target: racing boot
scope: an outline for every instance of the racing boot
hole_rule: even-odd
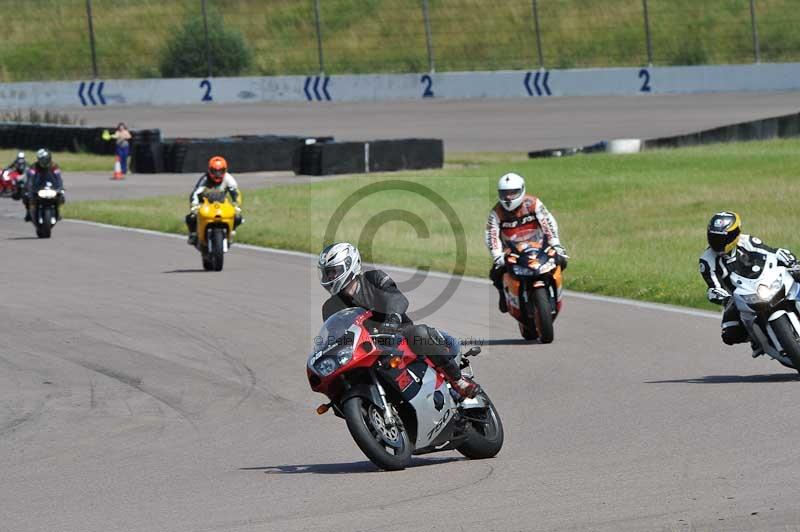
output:
[[[195,232],[190,232],[188,236],[188,239],[187,243],[192,246],[195,246],[197,243],[197,233]]]
[[[507,303],[505,295],[503,288],[498,288],[499,298],[498,304],[499,310],[502,313],[506,313],[508,312]]]
[[[756,358],[764,354],[764,351],[761,346],[755,339],[751,338],[750,340],[752,351],[752,358]]]
[[[29,211],[26,210],[24,220],[26,222],[31,222],[32,220],[31,216]]]

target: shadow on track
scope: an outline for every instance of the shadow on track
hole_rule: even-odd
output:
[[[697,378],[668,380],[650,381],[644,382],[649,384],[662,383],[722,384],[737,383],[762,383],[791,382],[800,380],[800,374],[794,373],[783,373],[779,374],[743,375],[713,375]]]
[[[289,465],[250,467],[239,468],[240,471],[262,471],[266,474],[340,474],[373,473],[381,470],[367,460],[358,462],[323,464]],[[414,458],[406,468],[429,466],[451,462],[467,460],[465,458],[459,457],[448,457],[450,458],[428,459]]]
[[[502,346],[525,345],[540,345],[540,342],[537,340],[528,341],[530,340],[511,338],[513,339],[488,339],[475,342],[475,345],[484,346]]]
[[[36,236],[27,236],[25,237],[10,237],[5,240],[11,241],[28,240],[40,240],[40,238]]]

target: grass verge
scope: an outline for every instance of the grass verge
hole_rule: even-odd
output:
[[[529,192],[539,195],[558,219],[563,242],[572,256],[565,283],[568,289],[702,308],[712,308],[705,300],[705,286],[697,272],[698,258],[705,246],[705,227],[710,216],[721,209],[737,210],[743,217],[744,230],[771,243],[800,251],[796,205],[800,192],[800,140],[780,140],[650,152],[626,156],[598,155],[531,161],[511,155],[512,163],[503,162],[499,156],[458,156],[444,170],[355,177],[312,184],[302,184],[246,192],[245,215],[247,220],[238,233],[239,242],[311,252],[320,251],[327,228],[338,221],[336,239],[357,242],[369,261],[453,271],[457,238],[437,200],[404,190],[378,192],[366,198],[367,187],[398,180],[423,185],[443,197],[458,215],[466,242],[465,273],[483,277],[491,264],[482,239],[486,216],[496,197],[495,186],[498,176],[512,169],[527,177]],[[185,232],[182,219],[187,209],[185,196],[125,201],[83,202],[67,205],[66,215],[75,218],[176,233]],[[362,199],[340,218],[336,211],[353,194]],[[426,228],[418,232],[413,225],[421,222]]]

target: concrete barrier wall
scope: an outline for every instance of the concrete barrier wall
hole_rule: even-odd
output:
[[[69,82],[0,84],[0,108],[88,107],[126,105],[166,105],[298,101],[372,101],[391,100],[499,98],[684,93],[800,90],[800,63],[632,68],[435,73],[427,74],[399,74],[323,76],[286,76],[197,79],[95,80]]]

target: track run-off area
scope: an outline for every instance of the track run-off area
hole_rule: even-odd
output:
[[[719,340],[719,317],[710,313],[569,293],[556,324],[556,341],[549,345],[522,343],[514,321],[496,311],[496,291],[484,280],[463,279],[453,298],[424,322],[483,343],[483,352],[473,363],[477,379],[495,401],[506,430],[505,446],[495,459],[469,462],[454,451],[417,457],[405,472],[379,472],[356,447],[341,419],[313,412],[326,399],[309,391],[304,364],[322,320],[320,308],[326,294],[319,285],[313,256],[234,245],[220,274],[201,271],[199,255],[179,237],[64,220],[55,227],[52,240],[37,240],[32,225],[23,223],[20,203],[0,198],[0,247],[3,263],[0,334],[0,531],[130,531],[577,530],[800,530],[800,455],[793,444],[800,439],[796,373],[763,358],[751,360],[747,346],[725,347]],[[159,177],[134,175],[119,184],[90,174],[64,177],[69,201],[189,191],[196,176],[170,177],[156,187],[139,185]],[[742,95],[729,106],[761,117],[788,112],[797,95]],[[578,132],[549,144],[582,141],[586,124],[604,122],[609,103],[597,101],[598,115],[577,111],[561,98],[561,121]],[[447,277],[433,274],[409,294],[413,307],[428,303],[447,284]],[[239,127],[237,109],[225,120],[225,107],[210,107],[206,132],[219,123],[226,133],[253,132]],[[695,116],[709,112],[710,98],[685,96],[668,101],[652,99],[671,109],[695,107]],[[458,136],[473,135],[463,150],[492,137],[493,131],[472,130],[454,114],[448,118]],[[401,113],[364,136],[408,136],[391,133],[409,117]],[[312,134],[338,133],[333,107],[325,107],[317,119],[325,128]],[[180,126],[184,109],[165,109],[159,125],[167,131]],[[620,99],[618,123],[635,123],[640,115],[626,115],[626,105],[641,105],[649,98]],[[244,176],[247,187],[287,180],[286,176]],[[702,126],[738,121],[724,109]],[[265,117],[258,132],[292,133],[275,127]],[[410,278],[409,272],[389,270],[400,281]],[[575,99],[578,108],[589,109],[589,99]],[[445,114],[434,102],[420,105]],[[648,136],[630,125],[630,136]],[[264,105],[252,109],[268,118]],[[514,102],[475,102],[481,106]],[[485,150],[503,151],[490,142]],[[423,129],[419,136],[438,136]]]

